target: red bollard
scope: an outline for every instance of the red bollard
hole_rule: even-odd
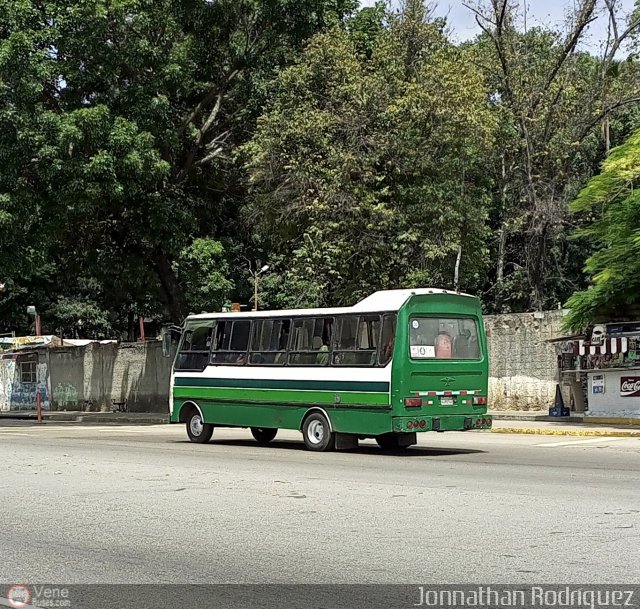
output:
[[[40,425],[43,421],[42,416],[42,402],[40,392],[39,390],[36,395],[37,411],[37,421]]]

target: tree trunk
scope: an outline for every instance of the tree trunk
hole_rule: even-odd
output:
[[[499,232],[499,243],[498,247],[497,270],[496,279],[498,284],[502,284],[504,275],[504,263],[506,244],[506,231],[503,225]]]
[[[506,244],[506,239],[507,233],[505,225],[506,223],[504,219],[506,212],[507,188],[507,176],[505,155],[503,153],[501,160],[501,171],[502,185],[500,190],[501,192],[501,202],[500,217],[501,227],[499,231],[498,260],[497,258],[497,274],[496,278],[498,284],[502,284],[504,275],[504,263]]]
[[[186,305],[175,272],[169,259],[164,251],[157,249],[152,253],[151,262],[159,280],[162,294],[164,300],[173,323],[179,325],[181,324],[186,314]]]
[[[602,129],[603,133],[603,137],[605,145],[605,156],[608,157],[610,152],[611,147],[610,130],[610,120],[608,115],[606,115],[603,121]]]
[[[459,244],[455,265],[454,274],[454,289],[457,290],[459,289],[459,269],[461,260],[462,252],[462,244]]]

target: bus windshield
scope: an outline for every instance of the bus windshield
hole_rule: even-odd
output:
[[[472,318],[415,317],[410,320],[410,358],[415,359],[442,359],[475,360],[480,359],[480,351],[478,340],[477,321]]]

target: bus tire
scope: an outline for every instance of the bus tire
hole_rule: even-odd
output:
[[[303,439],[308,450],[320,452],[332,451],[335,447],[335,435],[332,431],[328,420],[326,416],[319,412],[311,412],[305,419],[302,427]]]
[[[384,450],[396,450],[401,448],[400,439],[398,434],[390,433],[380,435],[375,437],[376,441],[380,448]]]
[[[200,412],[195,408],[193,408],[187,417],[186,424],[187,433],[191,442],[204,444],[209,442],[212,436],[215,427],[212,424],[204,423]]]
[[[277,428],[273,428],[251,427],[251,432],[254,438],[258,443],[263,444],[267,444],[273,440],[276,437],[278,430]]]

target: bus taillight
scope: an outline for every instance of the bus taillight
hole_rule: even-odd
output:
[[[404,399],[404,403],[405,407],[421,407],[422,405],[422,398],[418,397],[413,397],[415,398],[406,398]]]
[[[475,396],[473,400],[474,405],[486,405],[487,403],[487,397],[483,396]]]

